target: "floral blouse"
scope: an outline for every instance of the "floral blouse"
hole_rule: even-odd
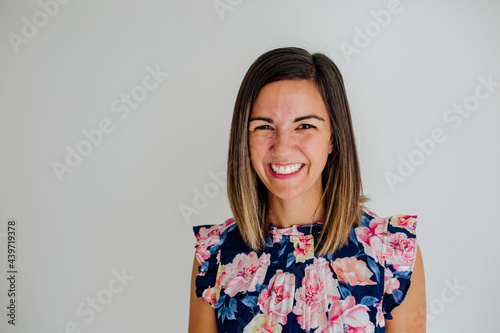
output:
[[[320,222],[308,225],[296,225],[286,228],[277,228],[269,223],[270,231],[265,246],[258,252],[253,251],[244,242],[234,218],[229,218],[223,224],[193,226],[196,237],[196,257],[200,265],[196,281],[196,294],[211,305],[215,310],[218,332],[253,332],[315,332],[385,332],[385,319],[392,319],[390,312],[403,301],[409,288],[417,250],[415,230],[418,216],[398,215],[382,218],[363,207],[362,224],[351,230],[349,243],[333,254],[318,257],[314,251],[314,244],[324,224]]]

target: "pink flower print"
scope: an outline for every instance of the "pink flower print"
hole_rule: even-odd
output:
[[[291,236],[290,238],[294,245],[294,254],[296,258],[296,262],[303,262],[308,259],[314,257],[314,239],[312,235],[305,235],[301,236]]]
[[[270,231],[273,237],[273,243],[278,243],[282,241],[283,235],[288,236],[303,236],[304,234],[305,233],[299,231],[298,229],[298,225],[294,225],[286,228],[277,228],[273,227]]]
[[[275,275],[271,279],[267,289],[262,290],[259,296],[258,301],[259,306],[264,315],[268,316],[272,322],[278,322],[284,325],[287,323],[287,316],[291,311],[293,306],[295,290],[295,275],[290,273],[285,273],[281,270],[277,270]]]
[[[245,293],[248,291],[255,291],[256,284],[262,284],[265,278],[268,266],[270,265],[270,254],[265,253],[259,258],[256,253],[252,251],[252,252],[248,254],[242,253],[238,254],[233,260],[233,262],[228,264],[223,267],[223,271],[221,273],[221,286],[225,286],[225,293],[231,297],[233,297],[239,292]]]
[[[282,327],[279,323],[271,321],[266,315],[262,314],[254,317],[250,323],[245,326],[243,333],[282,333]]]
[[[368,313],[369,309],[365,306],[360,304],[356,305],[355,297],[349,296],[344,300],[340,300],[336,301],[328,312],[329,315],[328,328],[325,332],[356,332],[363,333],[374,332],[375,326],[370,321]]]
[[[227,219],[222,225],[220,229],[220,233],[222,233],[228,228],[234,224],[236,224],[236,221],[234,217],[230,217],[232,218]]]
[[[398,279],[394,277],[392,271],[386,267],[385,271],[384,282],[384,292],[388,294],[392,294],[392,292],[400,287],[400,283]]]
[[[278,234],[292,236],[302,236],[305,234],[304,233],[298,230],[299,225],[292,225],[292,226],[284,228],[275,228],[273,229],[273,233]]]
[[[369,228],[371,232],[371,234],[381,234],[385,231],[387,230],[388,219],[376,218],[375,218],[370,221],[370,223]]]
[[[385,327],[385,317],[382,310],[382,298],[378,304],[377,303],[376,309],[377,307],[376,322],[376,326],[379,327]]]
[[[274,233],[272,234],[273,236],[273,243],[277,243],[281,242],[282,238],[282,234],[278,233]]]
[[[413,234],[416,234],[417,216],[405,215],[396,215],[391,218],[390,223],[390,224],[394,226],[403,228],[407,230],[409,232]]]
[[[373,212],[369,210],[366,206],[362,206],[362,210],[367,213],[367,214],[379,219],[381,218]]]
[[[208,246],[204,245],[202,246],[198,246],[196,249],[196,253],[195,255],[197,260],[200,264],[200,265],[206,262],[206,258],[207,260],[209,258],[211,254],[209,250],[208,251]],[[197,275],[199,275],[203,276],[206,272],[201,272]]]
[[[204,227],[200,228],[199,232],[196,236],[197,241],[195,245],[196,247],[196,257],[201,266],[204,262],[209,258],[211,254],[208,248],[215,244],[220,244],[220,240],[219,235],[220,225],[215,225],[207,229]]]
[[[209,228],[204,227],[200,228],[199,233],[200,234],[196,235],[197,241],[196,245],[207,245],[209,246],[215,244],[219,244],[220,242],[219,241],[220,225],[214,225]]]
[[[383,254],[384,248],[384,231],[387,230],[387,225],[388,221],[376,218],[371,220],[369,227],[359,227],[354,230],[359,241],[363,244],[366,254],[371,257],[377,262],[384,266],[384,258]]]
[[[209,303],[214,307],[217,302],[217,295],[214,287],[209,287],[205,289],[202,294],[202,299]]]
[[[329,263],[326,259],[322,258],[318,259],[314,258],[314,263],[305,267],[305,275],[302,281],[302,285],[297,290],[295,294],[296,303],[292,310],[297,316],[297,320],[303,330],[308,331],[312,328],[318,328],[318,332],[325,328],[327,323],[326,313],[333,303],[341,297],[337,288],[338,282],[333,276]]]
[[[403,233],[400,232],[393,234],[388,233],[386,258],[387,264],[407,266],[403,269],[408,270],[413,266],[415,260],[416,254],[416,238],[412,238],[408,239],[407,235]]]
[[[373,285],[378,284],[370,279],[373,274],[367,266],[365,262],[358,260],[354,257],[344,258],[337,258],[331,265],[339,280],[352,286],[359,285]]]

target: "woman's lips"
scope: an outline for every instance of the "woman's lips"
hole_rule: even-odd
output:
[[[292,173],[288,174],[281,174],[274,171],[271,167],[271,163],[268,163],[267,165],[268,169],[272,176],[278,179],[286,179],[291,178],[296,176],[301,172],[305,165],[305,164],[302,163],[302,165],[298,170]],[[284,167],[288,165],[292,165],[301,164],[301,163],[280,164],[276,164],[272,163],[276,166],[277,165],[282,166]]]

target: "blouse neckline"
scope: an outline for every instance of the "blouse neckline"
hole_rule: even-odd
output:
[[[304,225],[293,225],[289,227],[284,228],[280,228],[276,227],[270,222],[268,221],[269,233],[274,235],[289,236],[294,236],[309,235],[314,233],[321,229],[324,225],[324,222],[316,222],[312,224]]]

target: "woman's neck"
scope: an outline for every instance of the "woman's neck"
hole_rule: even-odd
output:
[[[272,195],[268,195],[268,210],[266,216],[267,222],[272,224],[277,228],[286,228],[295,225],[307,225],[319,222],[324,222],[325,216],[325,211],[324,204],[321,199],[321,195],[314,197],[310,196],[307,198],[282,199]]]

